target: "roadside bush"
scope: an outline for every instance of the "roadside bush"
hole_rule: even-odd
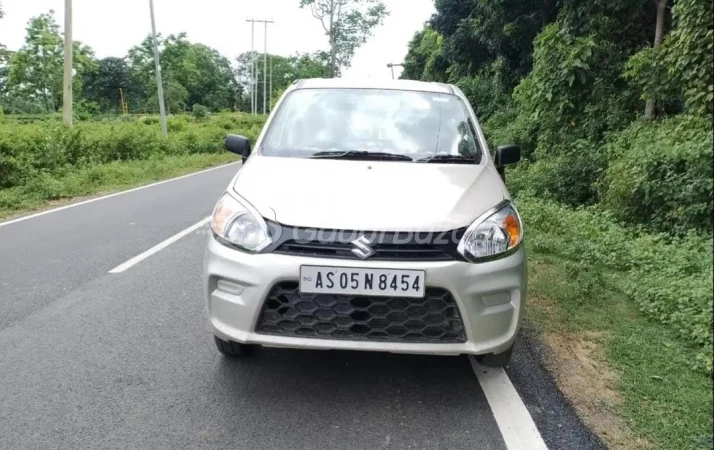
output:
[[[211,114],[209,108],[200,104],[197,103],[193,105],[192,112],[193,117],[197,120],[204,120],[208,118]]]
[[[612,136],[605,148],[611,161],[610,165],[600,187],[604,207],[613,212],[618,219],[646,225],[654,229],[682,234],[691,228],[711,232],[713,204],[711,120],[689,116],[679,116],[659,122],[635,122],[629,128]]]
[[[0,189],[22,186],[33,186],[39,189],[52,189],[40,181],[46,176],[64,175],[80,168],[86,168],[118,161],[138,161],[170,155],[180,155],[220,153],[224,151],[223,144],[226,133],[231,132],[245,135],[253,140],[257,138],[265,119],[262,115],[254,117],[247,114],[221,114],[199,122],[188,116],[175,116],[168,120],[169,137],[163,136],[157,117],[145,116],[128,122],[121,116],[110,122],[82,122],[69,129],[59,121],[49,120],[42,122],[22,124],[13,120],[6,120],[0,123]]]
[[[566,155],[547,155],[540,159],[536,153],[536,161],[532,163],[523,163],[515,168],[507,170],[507,178],[510,192],[515,193],[526,190],[541,198],[556,200],[572,206],[595,204],[597,200],[597,183],[607,163],[603,155],[586,141],[574,142],[571,150]]]
[[[535,151],[537,142],[536,124],[532,121],[530,121],[526,114],[520,113],[511,100],[502,106],[505,106],[482,124],[484,133],[493,152],[498,145],[514,144],[521,147],[523,160],[529,160]]]
[[[462,78],[458,80],[457,84],[469,101],[481,121],[487,121],[491,116],[502,108],[502,106],[510,101],[510,96],[502,80],[503,66],[503,59],[498,59],[476,76]]]
[[[555,202],[544,200],[523,191],[515,200],[524,218],[527,246],[539,254],[557,257],[575,265],[591,267],[595,272],[609,270],[618,274],[620,287],[648,318],[669,326],[679,334],[686,343],[699,350],[696,361],[691,362],[695,369],[712,374],[712,274],[713,268],[712,235],[701,235],[693,232],[674,239],[666,234],[648,233],[636,228],[619,226],[612,213],[601,211],[595,207],[569,208]]]

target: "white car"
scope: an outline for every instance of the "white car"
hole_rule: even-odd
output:
[[[340,79],[297,80],[285,93],[265,125],[252,153],[248,138],[229,134],[225,142],[228,150],[248,158],[214,208],[205,259],[204,274],[207,313],[219,351],[228,356],[241,356],[260,346],[317,349],[356,350],[439,355],[475,354],[483,365],[500,366],[508,362],[520,326],[526,294],[527,275],[522,223],[503,182],[503,167],[520,159],[520,148],[511,145],[498,148],[492,156],[471,106],[459,89],[452,85],[406,81],[356,83]]]

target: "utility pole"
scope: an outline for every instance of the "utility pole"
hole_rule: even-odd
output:
[[[271,111],[272,109],[272,104],[273,84],[273,59],[271,55],[270,58],[270,73],[269,77],[270,77],[269,98],[269,104],[271,107]]]
[[[164,96],[162,82],[161,66],[160,66],[158,42],[157,38],[155,20],[154,7],[153,0],[149,0],[150,11],[151,15],[151,20],[154,50],[155,67],[157,82],[159,106],[161,119],[162,130],[164,135],[168,135],[167,129],[165,105],[164,104]]]
[[[263,68],[264,83],[263,102],[263,113],[267,114],[267,25],[275,22],[272,20],[262,20],[249,18],[245,20],[252,24],[251,35],[251,58],[252,62],[251,73],[251,90],[252,108],[253,114],[257,114],[258,104],[258,94],[257,89],[258,85],[257,78],[259,74],[256,66],[254,46],[255,30],[255,23],[263,23],[265,27],[265,46]]]
[[[64,41],[64,79],[63,83],[64,87],[63,98],[63,112],[65,125],[72,126],[73,122],[73,49],[72,26],[72,0],[65,0],[65,18]]]
[[[264,24],[264,61],[263,65],[264,65],[263,69],[264,73],[263,86],[263,115],[267,114],[267,56],[268,56],[267,52],[268,24],[267,20]]]
[[[403,64],[399,64],[389,63],[388,62],[387,67],[391,69],[392,79],[395,80],[394,67],[403,67]]]
[[[249,19],[248,21],[251,22],[251,112],[254,116],[256,112],[256,108],[255,106],[256,102],[255,81],[255,58],[254,43],[255,39],[254,35],[255,29],[255,21]]]

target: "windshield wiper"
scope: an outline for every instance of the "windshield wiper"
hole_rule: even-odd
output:
[[[360,160],[383,160],[406,161],[412,161],[411,157],[404,155],[382,152],[375,152],[350,150],[348,151],[326,151],[315,153],[310,157],[314,159],[337,159]]]
[[[442,155],[435,155],[420,159],[415,162],[422,163],[431,163],[454,164],[475,164],[478,162],[472,157],[460,155],[440,154]]]

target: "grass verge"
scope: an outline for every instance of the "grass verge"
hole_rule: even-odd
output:
[[[526,223],[529,255],[529,303],[527,323],[538,331],[551,350],[552,360],[548,363],[562,390],[572,401],[584,421],[601,436],[612,449],[712,449],[712,379],[708,371],[694,364],[701,351],[670,323],[656,321],[642,313],[642,308],[628,295],[633,273],[584,255],[585,251],[578,255],[562,235],[571,232],[564,223],[571,209],[557,208],[560,217],[544,217],[541,212],[544,206],[526,199],[518,201]],[[537,219],[529,222],[529,211]],[[593,244],[597,238],[593,237],[585,246]]]
[[[26,184],[7,189],[0,190],[0,219],[23,214],[68,201],[73,198],[108,193],[138,186],[190,173],[211,167],[237,161],[237,156],[227,153],[213,153],[209,154],[198,154],[156,157],[145,160],[125,161],[93,166],[85,168],[70,168],[63,173],[36,177]]]

